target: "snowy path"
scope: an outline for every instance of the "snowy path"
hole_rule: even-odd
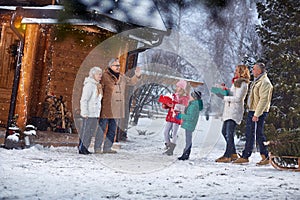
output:
[[[255,163],[260,159],[259,153],[254,153],[248,165],[238,165],[217,163],[213,160],[223,154],[224,143],[219,132],[220,124],[218,120],[208,122],[202,119],[195,133],[191,159],[187,161],[177,161],[176,158],[181,154],[184,144],[183,129],[180,129],[178,143],[174,156],[163,156],[163,138],[161,132],[163,124],[163,120],[155,120],[143,119],[138,127],[130,128],[128,141],[121,144],[116,155],[101,154],[85,156],[77,154],[77,149],[73,147],[57,147],[45,148],[38,146],[23,150],[10,150],[0,149],[0,171],[2,179],[0,183],[0,199],[296,199],[300,199],[299,181],[300,173],[281,171],[276,170],[270,166],[256,167]],[[143,135],[139,135],[135,129],[148,131]]]

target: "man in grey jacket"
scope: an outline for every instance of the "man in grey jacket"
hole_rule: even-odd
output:
[[[246,124],[246,140],[245,147],[242,154],[242,157],[233,162],[238,164],[250,162],[248,158],[252,155],[251,154],[254,146],[255,138],[259,146],[259,150],[262,158],[262,160],[256,164],[259,165],[265,165],[269,163],[268,151],[266,145],[263,143],[266,141],[266,137],[263,131],[264,127],[264,123],[269,111],[270,107],[273,88],[272,84],[267,76],[265,64],[261,63],[256,63],[253,67],[252,71],[254,79],[250,86],[250,91],[248,95],[248,100],[247,104],[248,108],[248,114]]]

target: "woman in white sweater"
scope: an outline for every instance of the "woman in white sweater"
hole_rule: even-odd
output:
[[[98,122],[101,110],[101,102],[103,94],[102,89],[100,82],[102,76],[102,72],[101,68],[97,67],[92,67],[89,72],[89,76],[85,78],[84,83],[82,94],[80,102],[80,110],[81,110],[80,114],[83,119],[83,121],[80,132],[79,149],[79,154],[91,154],[88,150],[91,142],[91,139],[98,126]],[[96,132],[95,145],[97,140],[97,145],[103,142],[98,140],[101,139],[101,133]]]
[[[238,158],[236,151],[234,140],[235,132],[237,124],[240,124],[242,120],[244,111],[244,101],[247,94],[250,77],[250,73],[248,67],[244,65],[238,65],[235,70],[234,79],[233,77],[232,84],[230,91],[229,96],[224,96],[224,109],[222,118],[223,122],[222,133],[225,139],[226,143],[226,149],[224,155],[217,159],[216,158],[216,162],[225,162],[225,163],[233,161]]]

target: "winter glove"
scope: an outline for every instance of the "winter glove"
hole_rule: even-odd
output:
[[[140,67],[136,67],[135,72],[135,74],[139,79],[141,75],[141,68]]]
[[[182,116],[181,115],[183,114],[179,113],[174,117],[178,120],[181,120]]]
[[[224,96],[222,94],[218,93],[215,94],[219,97],[219,98],[224,99]]]

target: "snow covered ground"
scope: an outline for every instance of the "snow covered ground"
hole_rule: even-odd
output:
[[[162,119],[156,120],[142,119],[138,125],[129,129],[128,141],[115,145],[118,151],[116,155],[103,154],[79,155],[75,147],[56,147],[44,148],[38,145],[24,150],[12,150],[0,149],[0,169],[1,173],[0,192],[0,199],[215,199],[300,199],[299,179],[300,173],[294,172],[279,171],[270,166],[259,167],[254,164],[261,159],[258,153],[253,153],[249,164],[243,165],[236,165],[228,163],[215,163],[214,160],[223,154],[224,142],[220,132],[221,121],[213,118],[207,122],[202,116],[194,133],[194,141],[190,161],[178,161],[177,157],[181,154],[184,146],[184,132],[181,128],[174,156],[162,155],[164,145],[161,131],[164,123]],[[237,141],[238,145],[242,147],[243,142]],[[146,133],[142,136],[137,132]]]

